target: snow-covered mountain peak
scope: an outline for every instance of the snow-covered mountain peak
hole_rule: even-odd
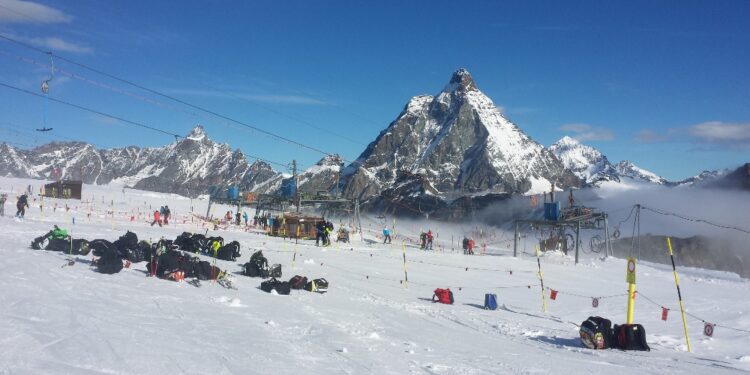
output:
[[[343,164],[343,160],[341,156],[338,154],[332,154],[324,157],[316,163],[316,165],[321,166],[332,166],[339,167]]]
[[[205,138],[206,134],[205,130],[202,125],[198,124],[191,131],[186,137],[188,139],[199,141]]]
[[[445,92],[462,91],[466,92],[469,91],[478,90],[478,89],[471,75],[466,68],[460,68],[454,72],[448,84],[443,91]]]
[[[627,160],[623,160],[616,164],[614,167],[620,176],[626,177],[637,180],[642,180],[659,184],[666,184],[669,182],[662,177],[659,176],[654,173],[639,167]]]
[[[564,136],[553,145],[561,146],[565,146],[569,147],[578,145],[582,144],[579,141],[574,138],[568,136]]]
[[[417,96],[412,98],[401,113],[360,156],[355,162],[349,165],[343,173],[346,194],[364,199],[380,194],[395,183],[399,173],[404,171],[422,176],[438,193],[472,193],[480,191],[503,192],[523,192],[536,191],[535,186],[549,186],[550,182],[555,180],[566,186],[576,185],[579,181],[573,174],[565,170],[560,162],[548,151],[502,115],[491,99],[480,91],[467,70],[459,69],[452,76],[448,85],[436,96]]]

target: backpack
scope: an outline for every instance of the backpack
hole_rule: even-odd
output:
[[[322,278],[318,278],[320,279],[315,279],[306,283],[305,288],[306,290],[311,292],[326,293],[329,285],[326,279]]]
[[[114,274],[120,272],[123,267],[122,259],[121,259],[116,247],[111,243],[105,240],[95,240],[90,243],[90,247],[93,249],[94,255],[99,256],[99,258],[96,263],[99,272],[105,274]]]
[[[256,251],[251,257],[249,262],[245,263],[244,268],[244,274],[250,277],[257,277],[268,278],[268,264],[267,259],[263,256],[262,251]]]
[[[134,248],[126,249],[125,254],[125,258],[132,263],[138,263],[146,260],[146,254],[141,246],[137,246]],[[149,261],[150,259],[150,252],[149,255]]]
[[[279,264],[273,264],[270,268],[268,272],[268,276],[273,278],[282,277],[282,266]]]
[[[114,245],[110,242],[106,240],[100,239],[96,239],[89,242],[89,247],[92,251],[92,255],[98,257],[102,257],[104,253],[110,249],[110,248],[114,248]]]
[[[485,297],[484,308],[488,310],[496,310],[497,308],[497,298],[495,294],[485,294]]]
[[[584,346],[590,349],[605,349],[613,347],[615,343],[612,339],[611,321],[597,316],[590,317],[580,325],[579,335]]]
[[[114,242],[114,244],[118,250],[121,257],[126,259],[127,257],[128,250],[133,249],[138,245],[138,238],[136,234],[127,230],[126,234],[122,235],[119,239]]]
[[[234,241],[230,243],[223,246],[218,250],[216,258],[223,260],[233,261],[240,256],[240,245],[238,241]]]
[[[50,238],[47,243],[44,249],[46,250],[62,252],[67,254],[72,253],[71,248],[71,244],[69,240],[57,238]]]
[[[292,289],[304,289],[308,281],[307,277],[296,275],[290,279],[289,282],[291,286]]]
[[[195,273],[196,277],[200,280],[216,280],[221,272],[221,269],[215,266],[213,266],[207,261],[199,261],[194,265],[195,269]]]
[[[289,295],[291,287],[289,282],[283,282],[279,281],[274,278],[261,282],[260,289],[268,293],[275,289],[277,293],[281,295]]]
[[[453,304],[454,300],[452,290],[451,292],[449,288],[445,289],[437,288],[434,292],[432,299],[433,302],[439,302],[445,304]]]
[[[650,351],[650,349],[646,341],[646,335],[645,328],[639,324],[625,324],[623,325],[615,325],[613,332],[614,343],[616,347],[622,350],[627,350]]]
[[[46,246],[47,237],[45,236],[41,236],[34,239],[31,244],[30,247],[35,250],[40,250]]]

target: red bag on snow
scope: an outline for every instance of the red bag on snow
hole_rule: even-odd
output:
[[[437,288],[434,292],[432,299],[433,302],[439,302],[445,304],[454,304],[453,292],[449,288],[445,289]]]

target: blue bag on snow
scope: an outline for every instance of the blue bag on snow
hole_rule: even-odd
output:
[[[490,310],[496,310],[497,308],[497,303],[496,299],[497,299],[495,294],[485,294],[484,308]]]

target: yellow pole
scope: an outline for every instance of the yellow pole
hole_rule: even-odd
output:
[[[545,313],[547,312],[547,308],[546,299],[543,281],[543,273],[541,268],[540,257],[540,250],[538,244],[537,246],[536,244],[535,249],[538,265],[538,274],[540,279],[541,287],[541,295],[542,299],[543,311]]]
[[[667,242],[672,264],[673,268],[673,273],[676,285],[678,296],[679,303],[682,317],[684,331],[687,347],[688,352],[691,352],[691,348],[686,321],[686,318],[682,300],[678,276],[676,270],[673,253],[671,242],[671,238],[667,236]]]
[[[636,260],[632,257],[627,258],[626,279],[629,285],[628,292],[627,321],[625,322],[628,324],[633,324],[634,316],[635,296],[636,290],[635,265]]]
[[[406,289],[407,288],[408,290],[408,276],[407,265],[405,248],[405,244],[403,240],[402,241],[402,245],[403,261],[403,265],[405,277],[404,284]]]
[[[634,316],[634,307],[635,303],[634,302],[636,289],[635,288],[635,284],[629,284],[628,293],[629,296],[627,312],[627,324],[633,324]]]
[[[292,267],[294,269],[296,269],[296,265],[297,245],[297,240],[299,239],[300,235],[300,224],[298,221],[296,228],[296,238],[294,246],[294,253]]]

